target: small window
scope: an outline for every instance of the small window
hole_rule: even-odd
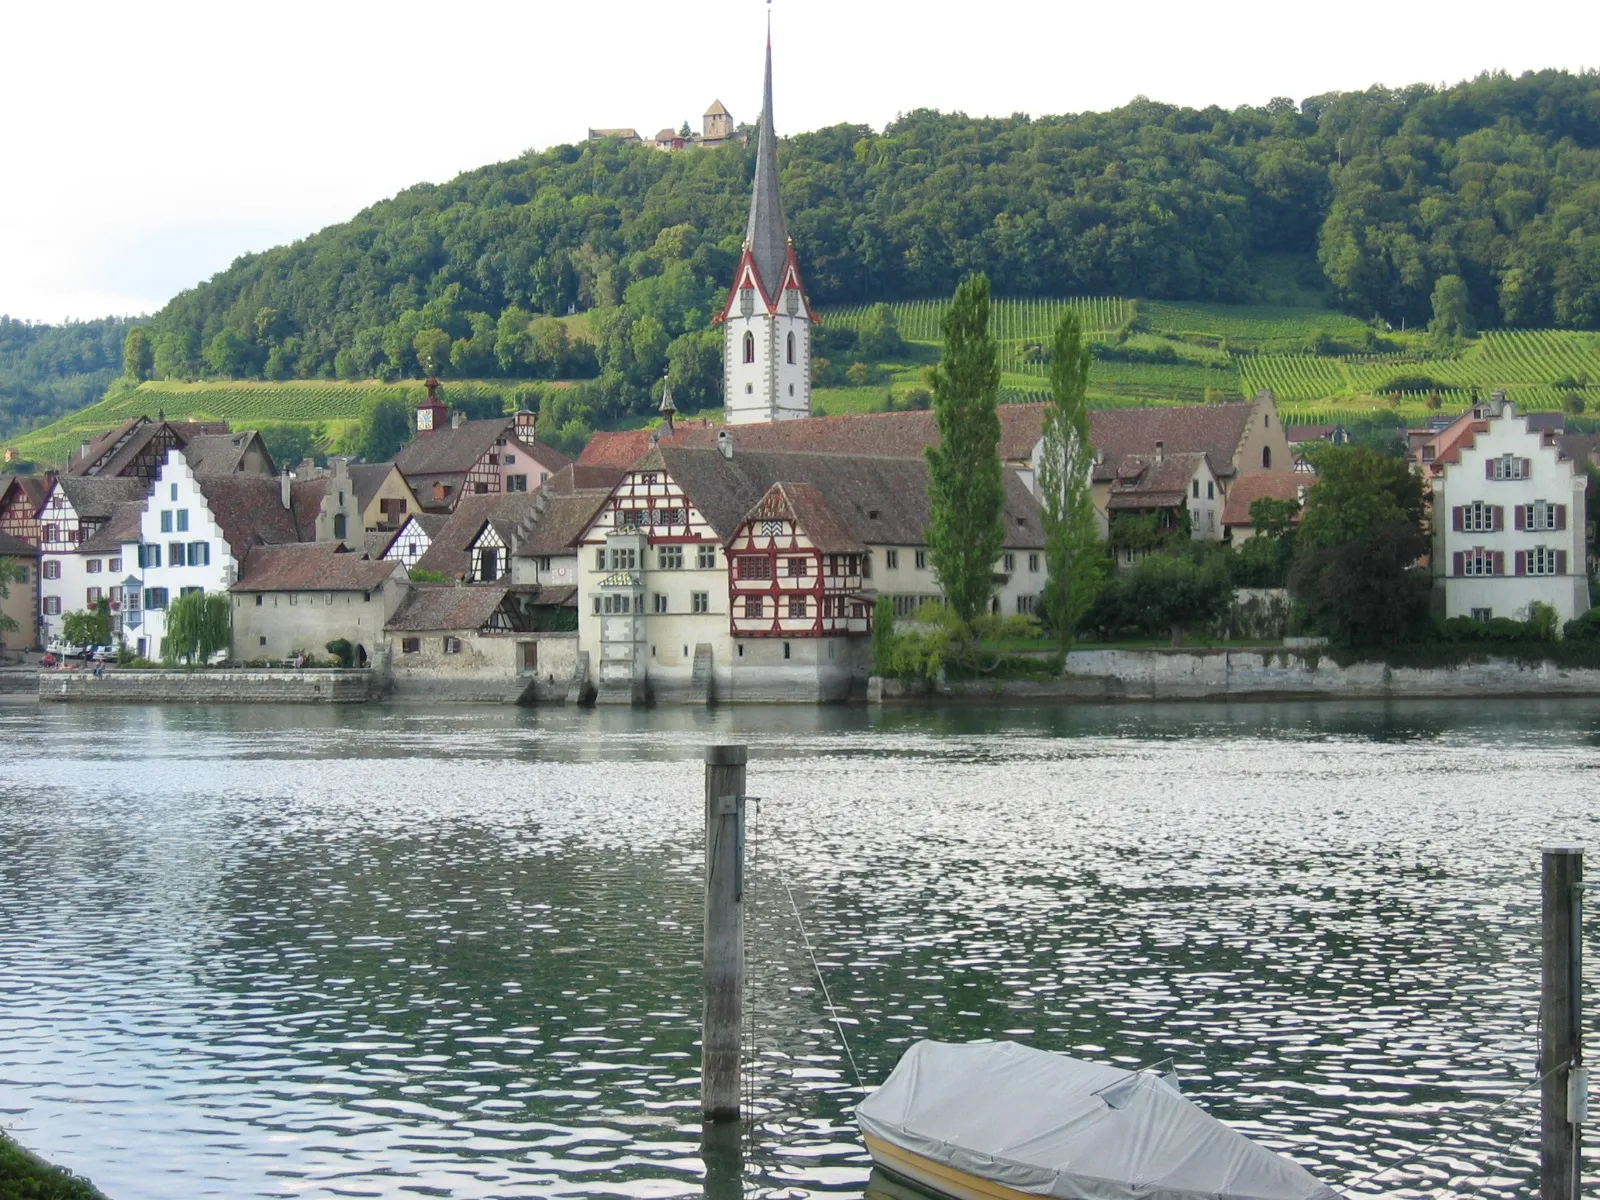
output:
[[[267,645],[267,639],[265,635],[260,635],[258,642],[259,646],[264,647]]]
[[[420,653],[421,645],[421,639],[418,637],[408,637],[402,639],[402,653],[407,654],[415,654]]]
[[[95,573],[101,573],[103,564],[101,559],[88,559],[85,566],[86,573],[92,574]]]
[[[1192,479],[1192,498],[1199,498],[1200,482],[1198,478]]]
[[[43,613],[48,616],[61,614],[61,598],[58,596],[46,596],[42,598]]]
[[[120,573],[123,568],[122,560],[119,556],[108,559],[107,570],[112,573]]]
[[[746,331],[743,337],[743,362],[747,364],[754,363],[755,359],[755,340],[752,332]]]
[[[333,521],[333,535],[335,539],[344,540],[347,536],[347,519],[345,514],[341,512],[335,514]]]
[[[702,544],[697,547],[697,568],[703,570],[716,568],[716,549],[714,545]]]
[[[1206,484],[1206,499],[1214,499],[1215,481],[1208,480]]]
[[[791,557],[786,560],[786,573],[788,577],[795,578],[809,577],[809,559],[802,557]]]
[[[653,596],[653,612],[656,614],[664,614],[668,612],[668,598],[665,594],[655,593]]]
[[[177,510],[176,517],[176,530],[179,532],[186,532],[189,528],[189,514],[188,510]]]
[[[709,612],[709,592],[699,591],[691,593],[691,608],[693,613],[704,614]]]
[[[1038,573],[1040,569],[1040,555],[1037,553],[1030,553],[1028,557],[1028,568],[1031,573]]]
[[[193,542],[188,544],[187,561],[190,566],[210,566],[209,549],[209,542]]]
[[[601,571],[606,569],[606,550],[602,548],[596,551],[595,569]]]
[[[1265,445],[1262,450],[1262,466],[1264,470],[1270,470],[1272,465],[1271,447]]]
[[[459,654],[461,651],[461,642],[458,638],[452,637],[445,637],[443,640],[443,652],[446,654]]]
[[[290,606],[298,606],[298,593],[288,593],[288,602]]]
[[[178,485],[174,483],[170,485],[170,497],[171,501],[176,502],[178,498]]]
[[[898,551],[893,549],[885,550],[885,567],[889,570],[894,570],[898,568]]]
[[[601,615],[602,611],[602,599],[599,595],[593,597],[593,611],[595,615]]]
[[[791,643],[786,641],[783,644],[783,656],[785,660],[791,659]]]
[[[169,548],[169,567],[181,567],[187,564],[185,543],[170,543]]]
[[[474,484],[474,493],[481,495],[488,494],[489,490],[489,484],[485,481],[479,481]]]
[[[808,614],[807,596],[799,595],[788,597],[788,616],[792,619],[805,619]]]
[[[1471,608],[1471,619],[1484,623],[1487,623],[1492,620],[1493,614],[1491,608]]]
[[[915,553],[915,565],[917,570],[926,570],[927,566],[927,551],[918,549]]]
[[[1011,553],[1005,553],[1002,559],[1003,571],[1008,574],[1014,572],[1015,568],[1015,556]]]
[[[766,580],[772,578],[772,560],[764,556],[742,556],[737,559],[737,577],[741,580]]]
[[[172,510],[162,510],[160,514],[160,531],[164,533],[169,533],[173,531],[173,514]]]
[[[794,333],[790,332],[787,336],[787,362],[793,365],[796,361],[796,341]],[[791,395],[792,393],[792,384],[791,386]]]
[[[46,560],[43,565],[42,575],[43,579],[52,580],[61,578],[61,563],[57,560]]]
[[[334,594],[330,592],[325,594],[325,606],[331,606],[334,602]]]
[[[764,597],[760,596],[744,596],[745,618],[750,619],[759,619],[764,618]]]
[[[264,597],[261,593],[257,593],[254,598],[255,606],[258,607],[262,607],[264,603]]]
[[[677,570],[682,569],[684,564],[683,547],[679,545],[671,545],[658,548],[658,564],[660,570]]]

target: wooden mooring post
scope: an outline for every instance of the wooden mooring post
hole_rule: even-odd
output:
[[[1541,1046],[1541,1200],[1577,1200],[1581,1192],[1581,1126],[1587,1115],[1587,1070],[1582,1067],[1582,940],[1583,848],[1573,846],[1546,847],[1542,854]]]
[[[701,1098],[703,1122],[731,1122],[740,1119],[741,1087],[741,1043],[745,973],[743,892],[745,825],[746,746],[739,745],[709,745],[705,753],[705,806],[706,860]]]

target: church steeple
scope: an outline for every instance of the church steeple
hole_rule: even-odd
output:
[[[766,51],[763,102],[760,119],[757,160],[746,232],[745,243],[753,258],[760,281],[769,298],[775,299],[782,284],[788,257],[788,232],[780,194],[777,158],[777,141],[773,124],[772,49],[769,29]]]
[[[803,287],[781,200],[773,113],[772,46],[769,20],[762,107],[758,131],[757,156],[746,231],[740,261],[722,313],[715,319],[723,326],[725,419],[732,424],[803,418],[810,415],[811,324],[814,318]]]

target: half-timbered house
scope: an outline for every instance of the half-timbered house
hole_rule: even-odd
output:
[[[537,439],[534,414],[525,411],[509,416],[470,421],[457,411],[447,423],[438,416],[445,408],[436,396],[436,381],[431,381],[430,398],[417,408],[418,430],[416,438],[401,449],[394,460],[420,507],[431,512],[453,512],[464,496],[528,493],[537,489],[571,460]]]
[[[90,477],[63,475],[56,478],[40,511],[40,590],[41,612],[46,639],[59,638],[65,613],[87,608],[106,596],[102,589],[120,581],[120,571],[107,572],[107,554],[82,552],[82,548],[109,521],[119,503],[144,500],[146,482],[137,476]]]
[[[580,538],[580,670],[588,673],[600,701],[628,702],[642,695],[703,699],[840,699],[865,679],[872,607],[880,593],[893,596],[904,611],[940,593],[927,556],[927,467],[923,459],[734,451],[731,437],[715,448],[660,445],[632,466]],[[996,565],[996,611],[1030,611],[1041,586],[1042,534],[1037,503],[1014,472],[1006,475],[1004,551]]]
[[[42,475],[7,475],[0,475],[0,531],[38,547],[41,533],[40,511],[44,504],[55,477]]]
[[[431,547],[433,540],[450,520],[449,515],[418,512],[409,517],[392,537],[382,555],[385,560],[401,562],[408,570],[414,568]]]

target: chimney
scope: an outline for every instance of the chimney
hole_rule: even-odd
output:
[[[458,429],[467,419],[466,413],[458,410],[451,413],[451,429]]]
[[[91,442],[85,439],[81,444],[79,454],[79,459],[81,463],[86,461],[91,447]]]
[[[717,447],[722,456],[728,460],[732,460],[734,449],[731,433],[724,428],[717,433]]]
[[[1155,443],[1155,460],[1158,464],[1164,460],[1164,441],[1158,439]]]
[[[281,506],[286,510],[291,509],[292,478],[286,465],[279,476]]]

